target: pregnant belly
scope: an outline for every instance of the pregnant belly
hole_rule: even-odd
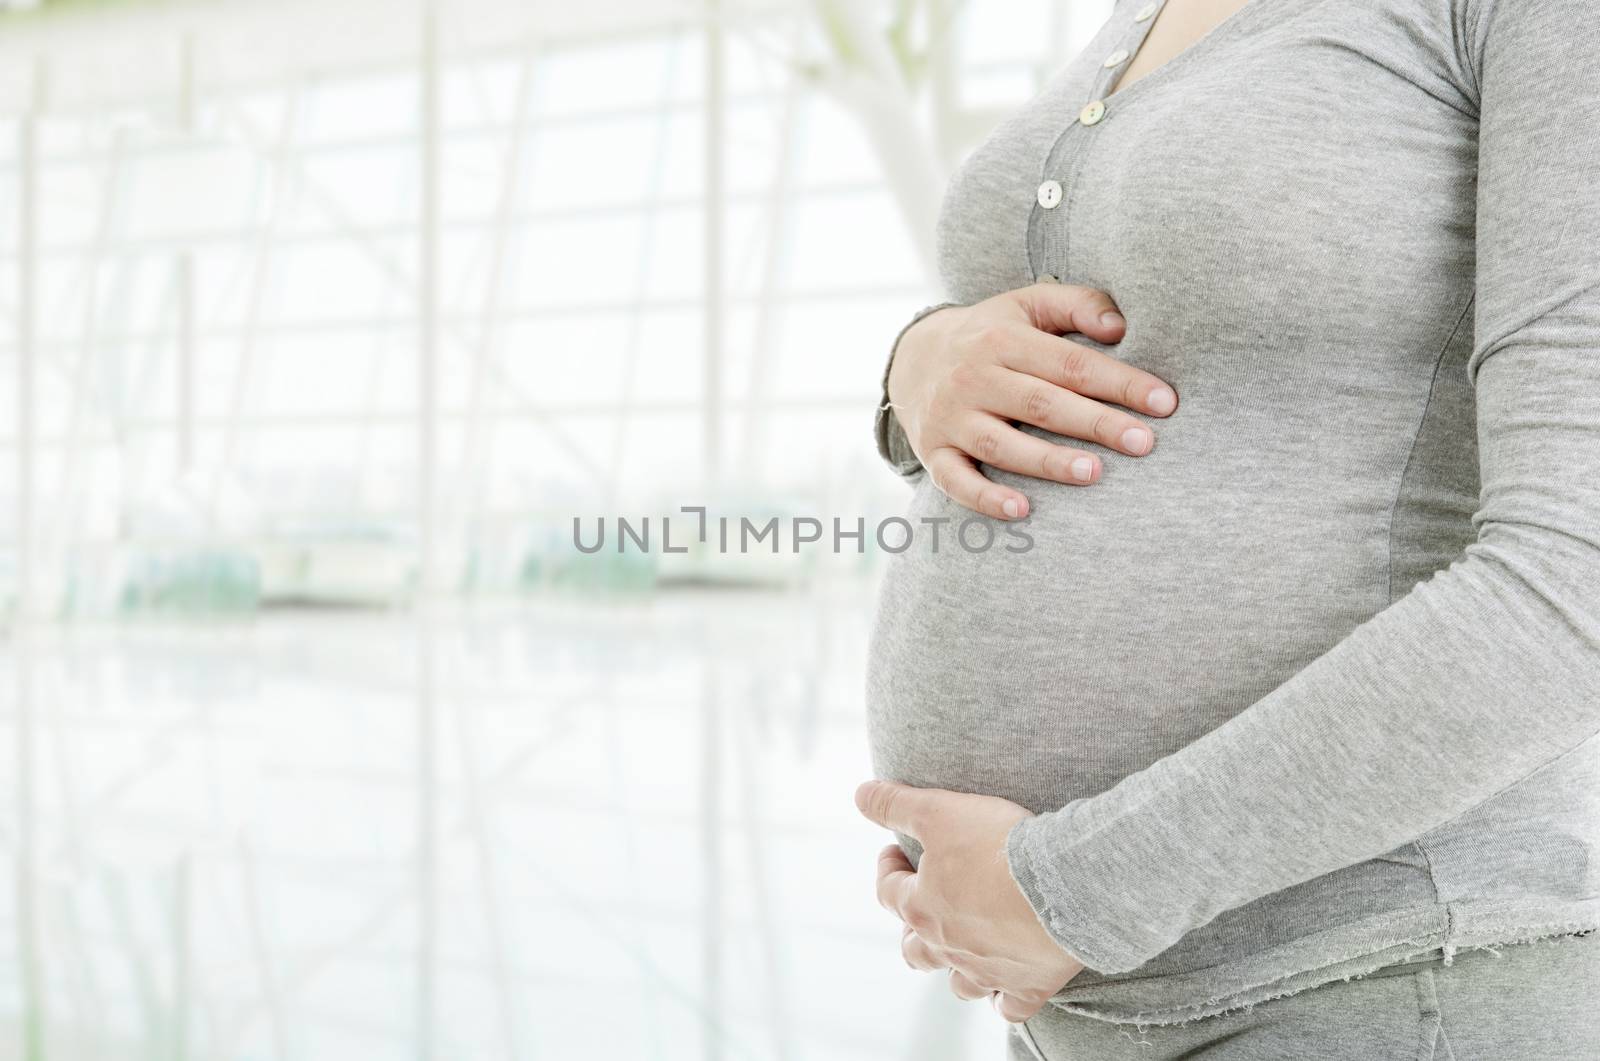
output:
[[[1297,491],[1291,498],[1181,490],[1176,463],[1147,459],[1094,488],[1080,489],[996,475],[1030,493],[1030,550],[969,552],[944,538],[935,554],[922,538],[889,563],[869,654],[869,731],[877,774],[906,783],[1003,796],[1040,813],[1097,793],[1223,724],[1325,651],[1386,602],[1386,537],[1381,501],[1334,488]],[[970,518],[923,478],[907,519]]]

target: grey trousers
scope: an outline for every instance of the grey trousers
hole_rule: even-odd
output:
[[[1176,1025],[1132,1026],[1070,1014],[1051,1008],[1008,1033],[1012,1061],[1375,1061],[1597,1061],[1600,1057],[1600,931],[1581,935],[1458,952],[1447,967],[1440,958],[1391,967],[1351,981],[1336,981],[1246,1009]]]

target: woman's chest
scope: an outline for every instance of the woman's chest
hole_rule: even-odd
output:
[[[1450,62],[1449,29],[1377,18],[1386,0],[1341,5],[1314,0],[1255,0],[1193,47],[1114,95],[1104,96],[1146,32],[1136,2],[1122,4],[1085,54],[974,153],[950,184],[939,225],[940,268],[951,297],[970,302],[1049,277],[1106,289],[1147,337],[1182,343],[1324,340],[1336,329],[1352,341],[1429,342],[1472,285],[1477,124]]]

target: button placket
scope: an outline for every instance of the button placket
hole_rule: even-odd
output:
[[[1120,46],[1106,56],[1102,63],[1102,72],[1095,81],[1094,96],[1080,111],[1079,124],[1089,127],[1099,124],[1115,104],[1111,90],[1123,74],[1121,68],[1135,56],[1146,40],[1153,25],[1154,16],[1162,9],[1163,0],[1153,0],[1136,11],[1132,17],[1131,37],[1125,46]]]
[[[1114,98],[1106,97],[1123,73],[1121,68],[1138,54],[1153,27],[1153,21],[1164,5],[1162,0],[1152,0],[1133,13],[1129,28],[1131,32],[1128,42],[1108,55],[1102,65],[1104,71],[1096,83],[1097,98],[1108,107],[1114,105]]]
[[[1037,282],[1059,282],[1057,274],[1066,274],[1065,264],[1067,237],[1065,230],[1071,218],[1065,214],[1050,217],[1066,198],[1068,191],[1061,177],[1081,156],[1084,145],[1077,145],[1070,151],[1066,149],[1075,133],[1081,136],[1105,120],[1114,101],[1108,99],[1107,94],[1121,73],[1121,69],[1138,51],[1149,34],[1154,18],[1163,6],[1162,0],[1152,0],[1134,12],[1129,28],[1131,32],[1125,44],[1119,45],[1102,60],[1101,70],[1093,85],[1093,97],[1079,111],[1077,118],[1058,138],[1047,159],[1044,179],[1036,190],[1037,205],[1045,214],[1037,220],[1043,227],[1039,248],[1041,261],[1035,272]]]

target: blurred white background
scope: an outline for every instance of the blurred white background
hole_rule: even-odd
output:
[[[0,5],[0,850],[0,1058],[56,1059],[953,1059],[1003,1056],[1001,1024],[900,964],[897,928],[872,900],[873,856],[885,839],[855,816],[849,794],[867,772],[861,680],[878,553],[761,556],[578,553],[573,517],[661,515],[692,504],[727,513],[873,520],[904,505],[905,488],[876,460],[869,427],[887,345],[912,311],[937,299],[932,232],[943,182],[968,149],[1073,56],[1109,13],[1109,0],[634,0],[588,5],[548,0],[11,0]]]

